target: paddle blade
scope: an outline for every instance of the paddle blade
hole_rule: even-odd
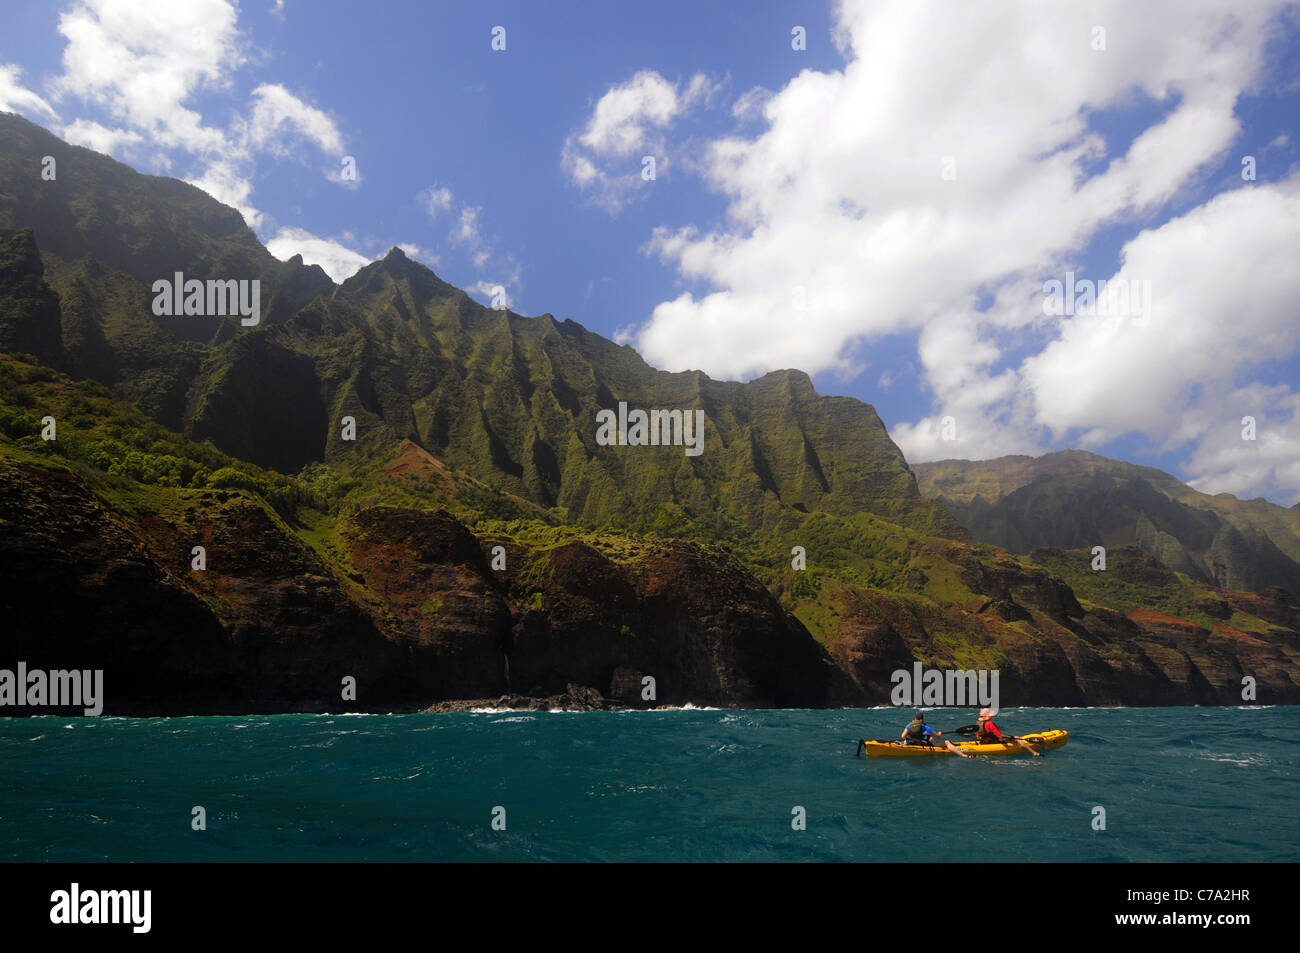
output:
[[[953,729],[953,733],[968,737],[976,735],[978,731],[978,725],[967,725]]]
[[[863,752],[865,748],[866,743],[864,739],[859,739],[857,748],[856,757],[861,757]]]

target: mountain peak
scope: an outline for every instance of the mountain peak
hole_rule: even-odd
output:
[[[393,246],[384,256],[369,263],[341,283],[340,290],[347,293],[378,290],[388,282],[406,282],[426,295],[448,296],[456,293],[460,290],[445,282],[431,269],[419,261],[411,258],[401,247]]]

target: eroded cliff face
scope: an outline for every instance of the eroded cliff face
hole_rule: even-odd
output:
[[[597,686],[629,704],[641,701],[642,677],[654,677],[657,703],[750,704],[765,706],[822,706],[834,700],[844,678],[809,634],[734,557],[721,549],[680,541],[670,541],[647,547],[617,562],[587,544],[576,542],[539,552],[524,553],[520,574],[512,582],[523,606],[527,587],[540,594],[514,626],[511,659],[520,687],[555,691],[570,681]],[[615,684],[620,671],[624,687]]]
[[[135,526],[119,518],[71,472],[0,464],[0,614],[3,618],[6,665],[22,660],[31,668],[104,670],[107,714],[139,714],[351,710],[341,702],[340,681],[345,673],[372,687],[382,685],[385,698],[418,697],[401,646],[383,635],[365,608],[318,557],[282,528],[262,504],[234,491],[197,492],[167,516],[143,516]],[[205,570],[192,569],[195,545],[204,547]]]
[[[1289,595],[1223,593],[1224,604],[1241,603],[1279,623],[1266,638],[1219,623],[1209,628],[1155,612],[1083,607],[1062,581],[1009,558],[990,563],[961,543],[944,544],[973,590],[987,597],[977,606],[942,605],[875,590],[845,590],[835,597],[841,620],[838,635],[824,648],[725,548],[680,541],[643,541],[608,551],[578,539],[533,549],[506,537],[478,536],[446,512],[371,506],[342,520],[323,557],[260,500],[234,490],[193,491],[173,505],[126,522],[76,473],[32,465],[0,463],[0,617],[4,619],[6,663],[45,669],[104,669],[106,714],[414,710],[453,699],[533,696],[576,706],[674,704],[812,707],[887,703],[891,672],[920,658],[927,666],[999,668],[1004,702],[1028,705],[1239,704],[1243,676],[1256,678],[1261,699],[1295,703],[1300,646]],[[193,569],[194,546],[203,546],[206,569]],[[641,697],[647,675],[654,679],[654,700]],[[355,697],[344,697],[345,678],[355,679]]]
[[[883,592],[847,591],[839,595],[841,623],[830,650],[863,694],[881,699],[890,690],[889,673],[921,659],[929,668],[998,669],[1002,702],[1020,705],[1241,705],[1246,676],[1254,680],[1255,698],[1283,704],[1300,703],[1300,632],[1294,625],[1297,609],[1287,591],[1274,589],[1260,595],[1214,590],[1226,610],[1230,604],[1276,624],[1263,633],[1247,633],[1222,622],[1203,625],[1143,608],[1125,613],[1094,605],[1083,606],[1067,584],[1047,572],[1005,556],[991,560],[967,545],[940,544],[970,590],[986,598],[969,606],[932,604]]]
[[[514,689],[537,693],[562,692],[571,682],[641,705],[642,676],[654,677],[657,703],[814,706],[828,703],[839,675],[824,652],[735,559],[688,542],[648,546],[618,563],[582,542],[535,551],[513,544],[503,550],[505,570],[492,570],[493,548],[448,514],[389,507],[363,509],[341,524],[347,571],[320,557],[259,501],[237,491],[194,492],[179,506],[126,525],[109,511],[77,475],[33,466],[4,465],[0,489],[0,613],[5,617],[5,653],[35,669],[104,669],[107,714],[420,709],[442,699],[494,697]],[[193,547],[203,546],[205,569],[194,569]],[[343,696],[346,677],[356,679],[355,700]]]

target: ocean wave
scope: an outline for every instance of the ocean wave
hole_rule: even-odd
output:
[[[1199,756],[1204,760],[1222,763],[1229,763],[1244,767],[1251,767],[1270,763],[1270,759],[1261,755],[1252,755],[1220,753],[1216,754],[1206,754]]]

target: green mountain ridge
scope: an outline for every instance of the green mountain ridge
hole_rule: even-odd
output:
[[[671,374],[650,368],[635,352],[549,315],[532,318],[486,309],[396,248],[336,287],[317,269],[273,260],[235,213],[190,186],[137,173],[107,157],[69,146],[16,116],[0,116],[0,180],[21,183],[0,193],[0,227],[31,227],[46,263],[46,280],[59,294],[71,329],[67,358],[51,365],[99,380],[167,426],[263,466],[294,474],[313,462],[339,460],[408,438],[451,464],[474,470],[489,484],[561,510],[583,526],[615,523],[642,529],[686,516],[715,538],[789,522],[789,511],[869,512],[933,534],[964,535],[943,507],[921,498],[907,465],[872,408],[855,400],[818,396],[804,373],[784,370],[746,384],[713,381],[700,372]],[[632,457],[595,444],[594,413],[624,400],[630,407],[705,410],[707,451],[700,459],[648,453]],[[259,278],[269,313],[258,328],[240,328],[233,319],[154,318],[147,307],[152,282],[176,271],[194,277]],[[34,173],[45,153],[58,159],[59,179],[45,183]],[[347,446],[339,437],[344,415],[358,422],[358,446]],[[98,233],[108,221],[117,222],[111,242]],[[193,218],[197,236],[177,226]]]
[[[1134,545],[1156,557],[1173,569],[1222,588],[1258,591],[1273,585],[1300,593],[1300,512],[1259,499],[1241,500],[1229,494],[1205,495],[1158,469],[1113,460],[1083,451],[1069,450],[1033,458],[1017,456],[984,461],[947,460],[912,465],[923,492],[942,500],[977,539],[1023,555],[1036,549]]]
[[[348,709],[385,710],[514,691],[570,695],[576,684],[636,705],[643,675],[659,679],[662,699],[713,704],[872,705],[888,698],[891,671],[912,665],[999,668],[1008,704],[1227,704],[1239,698],[1242,674],[1258,677],[1264,698],[1300,702],[1299,613],[1289,595],[1225,592],[1207,578],[1119,557],[1111,574],[1080,576],[1089,554],[1072,543],[1021,559],[974,541],[942,501],[927,496],[873,408],[855,399],[818,395],[804,372],[784,369],[743,384],[653,369],[634,352],[567,320],[487,309],[396,249],[337,286],[317,268],[271,259],[235,213],[197,191],[66,145],[18,117],[0,115],[0,343],[0,602],[13,652],[47,668],[102,661],[128,689],[115,703],[117,712],[336,710],[339,677],[361,673],[368,692]],[[263,322],[248,328],[229,318],[154,318],[149,307],[151,281],[177,270],[192,278],[263,280]],[[599,446],[597,410],[628,407],[705,411],[704,453],[687,457],[682,447]],[[1256,539],[1232,523],[1235,536],[1143,480],[1129,493],[1184,535],[1230,553]],[[44,153],[58,158],[59,180],[45,184],[35,172]],[[193,545],[206,545],[207,568],[190,567]],[[41,439],[45,415],[58,421],[58,440]]]

